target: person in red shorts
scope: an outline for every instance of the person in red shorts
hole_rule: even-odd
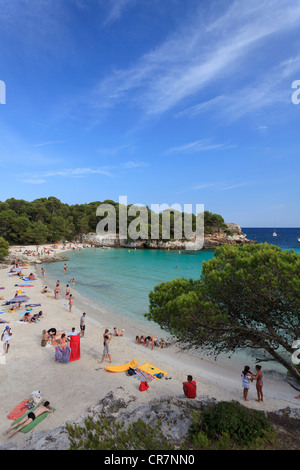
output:
[[[193,377],[190,375],[188,375],[187,378],[187,382],[184,382],[183,385],[183,389],[184,393],[187,398],[195,398],[196,396],[197,386],[196,388],[196,383],[197,382],[193,381]]]

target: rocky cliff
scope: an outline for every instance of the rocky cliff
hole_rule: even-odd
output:
[[[166,241],[153,239],[129,241],[129,240],[120,239],[118,234],[114,234],[108,233],[104,236],[95,233],[83,234],[81,242],[84,244],[98,246],[102,246],[118,248],[125,248],[164,249],[189,250],[210,249],[214,249],[219,246],[224,245],[242,245],[256,242],[247,239],[245,234],[243,234],[240,226],[232,223],[227,223],[227,228],[226,232],[215,232],[211,234],[205,234],[204,239],[195,236],[192,240],[170,240]]]

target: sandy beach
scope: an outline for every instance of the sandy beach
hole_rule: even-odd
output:
[[[30,265],[21,268],[25,277],[33,272],[38,279],[29,283],[34,287],[16,287],[24,282],[15,275],[9,274],[11,266],[0,269],[0,294],[5,299],[1,301],[1,319],[10,323],[1,325],[1,333],[7,325],[13,330],[8,354],[3,354],[3,345],[1,341],[0,359],[1,387],[0,445],[9,440],[3,433],[13,422],[6,417],[21,401],[29,397],[32,391],[40,390],[43,398],[49,400],[56,411],[45,419],[31,432],[52,430],[68,421],[76,420],[85,413],[87,407],[96,403],[109,392],[121,386],[131,395],[136,396],[138,405],[159,396],[183,396],[182,383],[188,374],[192,374],[198,385],[198,397],[205,396],[213,397],[219,400],[237,400],[251,408],[272,411],[287,407],[298,408],[300,404],[294,397],[299,393],[279,377],[264,376],[264,403],[257,403],[255,385],[251,385],[248,403],[243,402],[240,374],[244,364],[235,367],[217,362],[213,362],[179,350],[174,346],[150,349],[135,343],[136,334],[149,334],[148,331],[138,332],[130,325],[116,325],[121,328],[125,328],[125,335],[118,337],[113,336],[110,343],[112,365],[121,365],[135,358],[139,364],[148,362],[167,372],[170,379],[153,380],[150,384],[149,393],[139,392],[139,381],[123,373],[113,373],[105,371],[108,361],[100,362],[103,350],[103,334],[106,327],[112,332],[116,321],[108,312],[99,318],[86,309],[75,287],[70,287],[75,299],[72,314],[68,310],[68,306],[63,288],[59,299],[54,298],[54,285],[47,281],[47,268],[45,278],[42,277],[40,264],[35,265],[36,257],[30,258]],[[53,345],[41,346],[42,331],[54,327],[58,330],[63,330],[68,334],[74,326],[78,331],[82,312],[86,312],[86,326],[85,337],[80,341],[81,356],[79,360],[67,363],[55,362],[55,349]],[[13,298],[18,288],[31,299],[28,303],[42,305],[33,308],[33,313],[43,312],[43,317],[37,323],[25,323],[20,321],[20,313],[25,311],[24,307],[18,308],[12,314],[7,311],[11,308],[4,302]],[[18,433],[13,439],[16,446],[26,438],[26,434]],[[21,254],[16,248],[11,248],[12,258]],[[45,284],[51,289],[50,293],[42,294],[42,289]],[[58,248],[55,254],[68,256],[67,252]],[[36,247],[25,247],[29,250],[35,251]]]

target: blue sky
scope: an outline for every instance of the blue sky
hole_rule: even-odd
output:
[[[0,0],[0,79],[5,85],[5,104],[0,104],[0,159],[1,181],[0,200],[15,197],[30,201],[40,197],[54,196],[69,204],[118,199],[125,194],[129,203],[154,204],[203,204],[206,210],[222,214],[225,220],[243,226],[300,227],[299,183],[300,163],[299,155],[300,107],[292,102],[292,83],[300,78],[300,2],[276,0],[210,0]]]

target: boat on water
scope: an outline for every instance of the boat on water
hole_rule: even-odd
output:
[[[298,237],[297,240],[300,244],[300,237]]]
[[[276,231],[274,231],[273,234],[274,237],[278,236],[277,235]]]

